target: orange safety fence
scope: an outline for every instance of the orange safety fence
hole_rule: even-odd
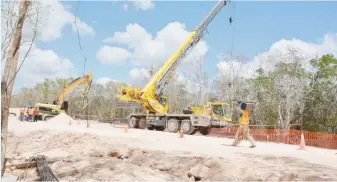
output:
[[[273,142],[278,143],[282,143],[294,145],[298,145],[300,142],[300,137],[302,132],[304,134],[305,142],[307,146],[312,146],[322,148],[333,149],[337,149],[337,134],[323,133],[318,132],[304,131],[291,129],[287,130],[277,129],[250,129],[250,132],[254,139],[258,141]],[[237,128],[224,128],[220,129],[215,127],[210,134],[212,136],[223,137],[234,138]]]

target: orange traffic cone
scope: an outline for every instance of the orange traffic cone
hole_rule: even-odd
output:
[[[128,133],[128,126],[127,124],[124,128],[124,133]]]
[[[305,150],[305,142],[304,135],[302,132],[299,146],[299,150]]]
[[[69,124],[68,122],[69,126],[72,125],[72,120],[69,120]]]
[[[180,132],[180,138],[183,138],[184,136],[183,130],[181,128],[179,134]]]

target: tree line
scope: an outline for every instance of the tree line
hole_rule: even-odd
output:
[[[330,53],[319,58],[310,60],[311,70],[306,70],[300,62],[282,62],[278,63],[273,71],[267,71],[261,68],[256,70],[256,76],[248,78],[244,78],[237,75],[230,77],[222,75],[216,78],[208,89],[198,85],[205,84],[207,77],[203,76],[204,72],[196,71],[194,77],[199,79],[193,83],[196,84],[198,89],[193,92],[187,88],[187,84],[178,81],[176,77],[172,79],[165,91],[168,96],[169,109],[171,113],[179,113],[192,103],[199,104],[210,102],[218,101],[231,103],[231,100],[246,100],[256,101],[252,108],[251,115],[253,122],[258,125],[275,125],[283,129],[289,129],[292,124],[301,124],[303,130],[337,133],[337,59]],[[96,119],[119,117],[124,117],[133,110],[127,109],[122,110],[116,107],[116,93],[123,87],[127,85],[125,83],[110,81],[104,85],[93,83],[88,93],[88,99],[87,103],[83,100],[81,87],[76,88],[67,95],[66,99],[69,103],[69,111],[70,115],[80,114],[88,112]],[[68,83],[74,78],[57,78],[54,80],[45,79],[44,83],[39,83],[31,88],[23,88],[12,96],[11,107],[19,107],[26,104],[34,105],[39,102],[46,103],[50,103],[58,97],[58,92]],[[149,75],[153,75],[158,67],[152,67],[149,71]],[[203,98],[197,102],[195,102],[195,98]]]

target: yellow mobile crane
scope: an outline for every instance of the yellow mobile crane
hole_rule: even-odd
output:
[[[156,129],[157,130],[162,131],[166,128],[171,132],[176,132],[181,128],[185,134],[194,134],[199,130],[201,133],[206,135],[210,133],[210,129],[215,126],[223,126],[228,122],[217,119],[213,119],[211,115],[208,116],[191,114],[168,114],[168,106],[166,97],[163,95],[163,91],[168,82],[174,74],[177,67],[183,59],[196,45],[202,38],[204,31],[208,25],[218,13],[227,3],[227,1],[222,0],[215,5],[211,11],[199,25],[196,29],[192,31],[185,42],[180,47],[164,64],[156,73],[143,89],[129,87],[122,89],[122,93],[117,97],[120,101],[129,102],[136,102],[142,105],[142,106],[147,112],[146,114],[142,113],[131,113],[128,117],[130,127],[140,128],[144,129],[147,128],[150,130]]]
[[[92,72],[89,72],[89,74],[82,77],[80,77],[74,80],[65,86],[59,93],[58,100],[53,102],[53,104],[49,104],[37,103],[34,107],[38,107],[40,112],[39,119],[42,120],[47,120],[61,113],[67,113],[68,111],[68,102],[64,100],[65,95],[73,89],[83,83],[84,84],[83,95],[87,92],[91,85],[93,76]]]

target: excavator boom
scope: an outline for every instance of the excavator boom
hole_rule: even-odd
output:
[[[59,104],[62,104],[64,102],[64,98],[66,94],[76,87],[83,83],[84,85],[83,95],[89,88],[91,86],[92,80],[93,75],[92,72],[89,72],[89,74],[82,77],[80,77],[74,80],[65,86],[59,93],[58,100],[59,100]]]
[[[36,105],[35,106],[39,108],[40,112],[40,120],[47,120],[59,114],[60,113],[67,113],[68,106],[68,102],[64,101],[65,95],[71,91],[73,89],[83,83],[84,87],[83,94],[86,94],[87,90],[90,88],[92,81],[93,75],[91,71],[89,74],[82,77],[80,77],[74,80],[68,84],[59,92],[58,101],[58,102],[53,101],[53,104],[48,104],[36,103]]]

